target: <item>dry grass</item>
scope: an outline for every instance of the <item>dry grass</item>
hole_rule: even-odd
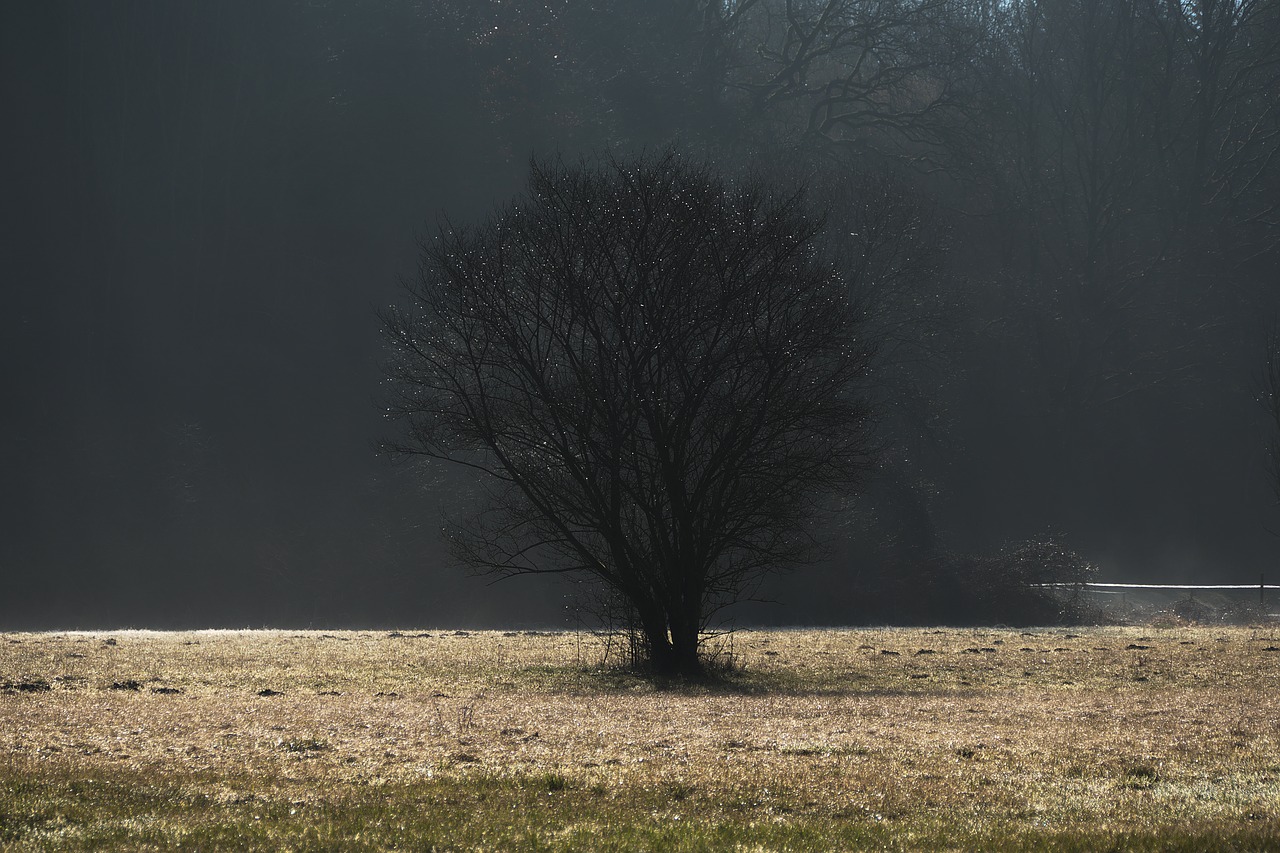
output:
[[[1103,847],[1280,849],[1280,640],[1268,630],[1178,628],[1063,631],[856,631],[738,632],[723,652],[738,668],[714,685],[657,687],[600,665],[605,639],[579,634],[227,632],[0,635],[0,786],[0,844],[17,848],[186,847],[332,849],[442,846],[555,849],[949,847],[1097,849]]]

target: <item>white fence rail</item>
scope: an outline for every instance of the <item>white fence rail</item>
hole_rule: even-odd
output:
[[[1060,583],[1038,584],[1034,586],[1047,587],[1078,587],[1108,589],[1146,589],[1207,590],[1236,589],[1249,590],[1280,589],[1280,585],[1260,583],[1252,584],[1156,584],[1083,582],[1085,583]]]
[[[1099,596],[1112,602],[1104,607],[1104,612],[1121,619],[1170,613],[1196,620],[1221,617],[1229,619],[1254,618],[1258,615],[1280,619],[1280,613],[1266,613],[1269,604],[1274,609],[1280,584],[1266,583],[1264,575],[1257,584],[1178,584],[1099,582],[1037,584],[1045,588],[1057,588],[1075,595]],[[1254,595],[1251,606],[1243,600]]]

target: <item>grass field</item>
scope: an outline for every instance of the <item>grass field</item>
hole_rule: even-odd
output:
[[[587,634],[474,632],[133,632],[0,635],[0,849],[537,850],[865,849],[1280,850],[1280,635],[1271,628],[1105,629],[1072,631],[916,630],[737,632],[720,651],[734,668],[715,684],[655,686],[605,665],[607,638]]]

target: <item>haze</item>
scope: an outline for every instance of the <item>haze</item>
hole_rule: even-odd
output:
[[[1268,429],[1257,386],[1277,296],[1278,99],[1272,62],[1223,95],[1213,109],[1177,101],[1124,117],[1141,90],[1117,91],[1127,53],[1106,40],[1090,49],[1079,28],[1056,44],[1072,74],[1024,104],[1022,89],[996,90],[1021,59],[973,35],[942,39],[912,90],[945,92],[936,112],[900,133],[813,121],[813,94],[770,74],[767,54],[751,47],[773,32],[745,9],[735,36],[706,52],[715,3],[530,4],[491,2],[47,2],[0,10],[2,221],[0,560],[0,624],[6,629],[146,627],[574,626],[574,589],[529,578],[491,586],[451,564],[439,537],[440,515],[472,487],[466,474],[393,464],[372,449],[388,429],[378,406],[384,355],[378,309],[401,298],[398,280],[417,269],[417,242],[442,217],[471,222],[522,188],[530,158],[677,146],[732,170],[750,166],[800,173],[856,169],[888,177],[918,195],[939,249],[936,286],[895,303],[907,340],[886,358],[888,460],[847,515],[823,564],[777,579],[740,618],[770,624],[889,622],[864,595],[865,578],[914,552],[989,553],[1006,544],[1050,535],[1099,565],[1106,580],[1252,583],[1275,562],[1279,521],[1267,477]],[[1087,128],[1101,128],[1102,148],[1073,147],[1070,179],[1042,151]],[[1274,11],[1247,43],[1261,57],[1276,56]],[[1217,118],[1199,143],[1185,135],[1200,115]],[[1040,143],[1016,129],[1038,122]],[[835,72],[815,58],[810,77]],[[1242,138],[1249,115],[1263,131]]]

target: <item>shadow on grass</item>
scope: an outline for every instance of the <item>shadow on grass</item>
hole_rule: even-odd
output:
[[[966,684],[915,683],[911,686],[885,686],[884,679],[855,672],[844,675],[835,675],[784,670],[770,671],[713,669],[696,678],[654,675],[640,668],[620,666],[541,665],[519,669],[517,681],[537,689],[558,692],[664,694],[697,697],[732,696],[811,696],[834,697],[956,696],[979,695],[982,690]]]

